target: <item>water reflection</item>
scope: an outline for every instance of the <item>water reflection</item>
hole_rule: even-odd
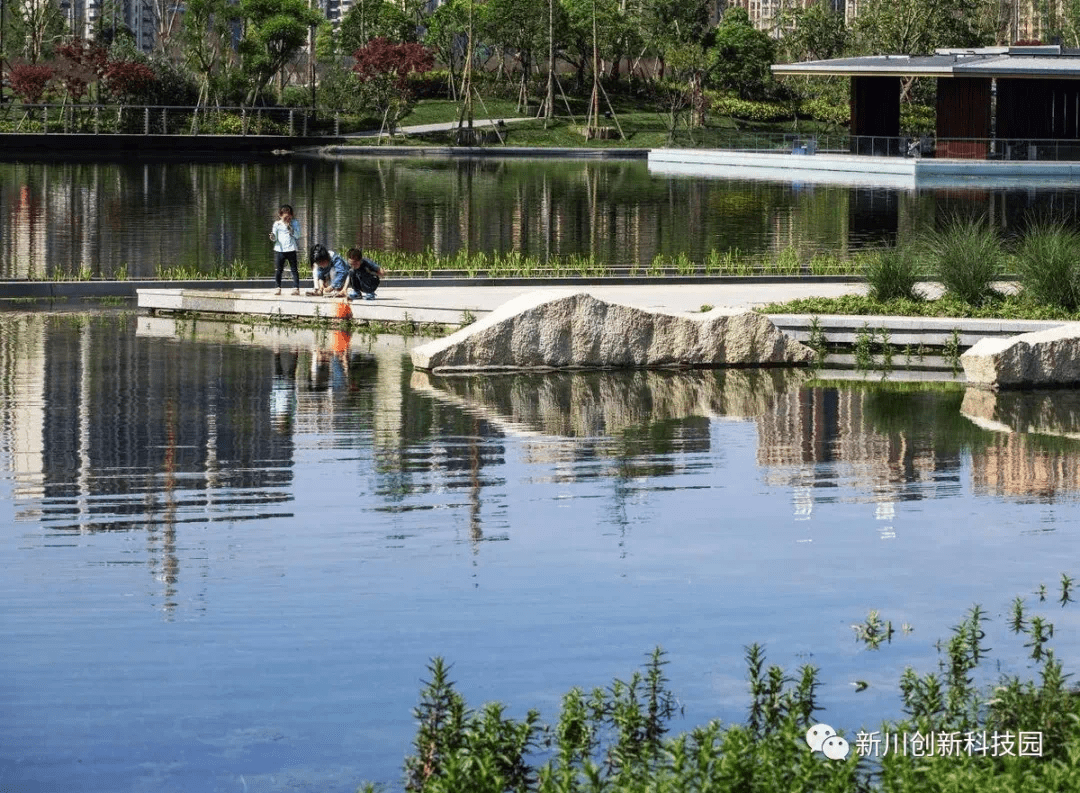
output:
[[[327,768],[342,769],[340,783],[307,786],[344,793],[365,778],[395,780],[415,726],[409,715],[425,660],[436,652],[460,662],[472,699],[555,706],[569,685],[603,683],[656,642],[672,647],[690,724],[744,714],[741,646],[771,636],[779,654],[806,650],[822,661],[829,708],[851,726],[871,720],[892,715],[895,668],[934,666],[933,642],[973,600],[991,603],[1060,571],[1060,560],[1075,543],[1079,450],[1071,439],[1024,432],[1034,426],[1072,432],[1075,405],[1054,395],[983,406],[993,431],[970,421],[973,400],[959,391],[829,386],[776,370],[590,373],[462,378],[432,377],[409,369],[407,339],[122,316],[2,315],[0,319],[0,548],[16,573],[0,579],[7,651],[0,660],[11,717],[0,730],[10,761],[0,772],[19,782],[90,791],[241,788],[255,779],[323,779]],[[870,679],[845,627],[868,607],[889,604],[889,618],[919,617],[917,638],[892,650],[869,693],[851,693],[850,679]]]
[[[1080,490],[1080,412],[1080,393],[1074,390],[994,392],[971,388],[966,391],[961,408],[962,414],[977,426],[987,431],[991,438],[982,453],[972,458],[973,478],[978,491],[1013,497],[1053,501],[1062,496],[1075,496]]]
[[[699,261],[712,249],[756,254],[793,247],[807,260],[816,252],[840,253],[908,235],[956,212],[986,214],[1007,233],[1013,233],[1032,210],[1063,216],[1077,216],[1080,191],[1065,188],[1044,190],[901,190],[652,176],[644,162],[371,159],[358,161],[299,160],[268,163],[0,163],[0,278],[44,278],[85,270],[95,277],[153,277],[159,266],[206,270],[241,259],[253,274],[270,272],[266,233],[277,205],[285,199],[296,207],[306,239],[344,248],[356,242],[372,248],[417,251],[430,247],[442,255],[460,250],[519,251],[542,258],[587,252],[612,265],[648,264],[657,253],[686,253]]]

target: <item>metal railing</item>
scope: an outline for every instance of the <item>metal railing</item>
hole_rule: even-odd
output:
[[[0,133],[55,134],[216,135],[261,135],[290,137],[337,136],[341,134],[343,115],[340,111],[313,111],[309,108],[189,106],[98,104],[24,104],[7,107],[0,119]]]
[[[925,157],[1014,161],[1080,161],[1080,140],[1069,139],[1019,138],[970,138],[925,136],[859,136],[844,134],[742,133],[712,143],[722,148],[732,150],[809,155],[817,153],[847,153],[866,156],[905,157]]]

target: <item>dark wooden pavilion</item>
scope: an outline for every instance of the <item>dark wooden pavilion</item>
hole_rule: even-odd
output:
[[[900,133],[900,107],[901,79],[907,77],[937,77],[936,121],[937,157],[984,158],[990,155],[1025,159],[1036,158],[1049,142],[1080,142],[1080,50],[1067,50],[1055,45],[998,47],[971,49],[942,49],[929,56],[871,56],[773,65],[775,75],[823,75],[848,76],[851,80],[851,121],[852,151],[882,153],[877,145],[867,149],[864,143],[872,137],[899,139]],[[1068,146],[1066,150],[1080,152],[1078,146]]]

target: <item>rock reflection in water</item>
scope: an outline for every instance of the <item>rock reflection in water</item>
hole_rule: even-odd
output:
[[[440,377],[417,371],[412,374],[412,389],[429,392],[480,413],[518,434],[534,433],[563,438],[595,438],[617,434],[654,423],[696,417],[752,418],[770,411],[777,395],[799,386],[807,374],[779,369],[757,370],[729,369],[685,372],[645,371],[623,372],[589,372]]]
[[[1080,430],[1080,392],[1072,390],[994,392],[972,388],[966,390],[960,413],[977,426],[988,431],[989,439],[985,447],[972,453],[972,475],[977,491],[1006,496],[1051,499],[1080,492]]]

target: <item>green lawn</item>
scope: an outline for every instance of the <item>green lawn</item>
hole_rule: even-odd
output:
[[[505,145],[530,147],[655,148],[669,145],[688,146],[760,146],[772,139],[791,132],[823,134],[829,131],[828,125],[816,121],[782,122],[749,122],[729,117],[708,117],[705,128],[689,131],[685,127],[685,115],[672,139],[668,130],[668,116],[643,104],[615,101],[616,117],[601,119],[601,126],[616,128],[621,126],[624,137],[620,138],[615,130],[613,138],[586,140],[579,130],[586,122],[587,102],[570,98],[571,116],[563,102],[558,103],[556,116],[545,130],[544,119],[516,122],[500,130]],[[422,100],[399,126],[408,126],[458,121],[461,105],[449,100]],[[485,99],[486,115],[479,103],[474,103],[474,118],[478,121],[489,118],[500,119],[534,117],[538,107],[531,103],[528,115],[511,100]],[[447,145],[455,143],[455,133],[451,131],[400,136],[394,142],[405,145]],[[499,145],[498,137],[491,132],[485,142],[489,145]],[[353,140],[356,145],[373,145],[376,140]]]

